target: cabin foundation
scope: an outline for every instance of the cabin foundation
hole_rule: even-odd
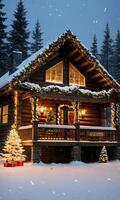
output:
[[[39,163],[41,159],[41,148],[39,143],[37,142],[33,142],[33,145],[31,155],[31,159],[33,163]]]
[[[81,161],[81,149],[80,145],[76,145],[72,147],[71,156],[72,160],[75,161]]]
[[[117,147],[117,159],[120,160],[120,143]]]

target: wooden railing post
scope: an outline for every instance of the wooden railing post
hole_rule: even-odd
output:
[[[80,132],[79,123],[75,123],[75,129],[76,127],[75,134],[75,140],[80,141]]]
[[[119,116],[119,103],[118,105],[115,101],[115,103],[112,103],[111,108],[111,115],[112,127],[115,127],[117,131],[117,139],[120,143],[120,131]]]
[[[111,111],[112,126],[114,126],[116,129],[116,137],[118,144],[117,142],[117,147],[115,157],[116,158],[120,160],[120,129],[119,114],[120,110],[119,105],[120,104],[115,102],[113,103],[112,104],[111,109],[112,113]]]
[[[38,123],[37,108],[37,97],[35,96],[33,97],[32,110],[33,119],[32,123],[33,121],[32,134],[33,143],[32,152],[32,161],[35,162],[40,162],[40,146],[37,140],[38,140]]]
[[[37,109],[37,98],[35,95],[33,98],[33,140],[38,140],[38,122]]]
[[[75,140],[80,141],[80,133],[79,120],[79,116],[78,115],[80,103],[77,99],[75,102],[75,106],[74,107],[76,116],[75,123],[75,129],[76,127],[75,136]]]

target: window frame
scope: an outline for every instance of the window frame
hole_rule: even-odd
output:
[[[0,125],[5,125],[9,123],[9,105],[7,104],[3,104],[5,105],[0,105]],[[5,106],[7,106],[7,112],[4,114],[5,111],[4,110]],[[4,122],[4,117],[7,116],[7,120],[8,121]]]
[[[77,85],[82,87],[86,87],[86,79],[84,75],[70,62],[69,65],[69,85]],[[74,71],[74,67],[75,69],[75,70],[79,72],[79,74],[83,79],[84,84],[79,83],[81,84],[74,83],[70,83],[70,69],[72,67]],[[75,81],[75,76],[74,79]],[[75,71],[75,73],[76,73],[76,72]]]
[[[59,62],[45,70],[45,82],[50,83],[52,83],[55,84],[53,83],[58,84],[63,84],[63,78],[64,74],[62,73],[64,73],[63,68],[63,61],[61,61]],[[61,74],[61,79],[62,81],[61,82],[49,80],[47,80],[47,71],[49,70],[53,70],[51,69],[58,66],[56,65],[60,65],[61,63],[61,68],[62,68],[61,72],[62,76]],[[52,76],[50,73],[50,77]],[[51,79],[52,78],[50,78],[50,79]]]

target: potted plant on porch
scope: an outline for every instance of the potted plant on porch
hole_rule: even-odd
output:
[[[6,141],[3,151],[4,153],[3,152],[3,157],[5,161],[4,163],[4,167],[10,167],[23,166],[24,164],[25,159],[25,155],[23,154],[24,150],[22,145],[21,140],[16,129],[16,126],[14,125],[12,125],[12,127]]]

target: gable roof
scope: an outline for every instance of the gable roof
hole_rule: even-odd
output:
[[[111,86],[113,88],[118,91],[119,89],[120,91],[120,86],[117,82],[105,69],[100,63],[90,52],[76,37],[70,30],[69,30],[64,33],[64,34],[57,38],[57,40],[53,42],[46,47],[43,48],[35,53],[25,60],[18,66],[17,65],[16,70],[13,74],[9,75],[9,72],[8,72],[1,77],[0,80],[0,90],[4,89],[5,88],[10,85],[15,85],[25,80],[25,78],[31,74],[31,72],[38,68],[41,64],[42,65],[46,64],[49,58],[53,56],[56,52],[58,52],[62,45],[63,46],[68,39],[74,46],[77,50],[81,52],[82,51],[89,61],[94,63],[95,64],[95,68],[105,79]]]

